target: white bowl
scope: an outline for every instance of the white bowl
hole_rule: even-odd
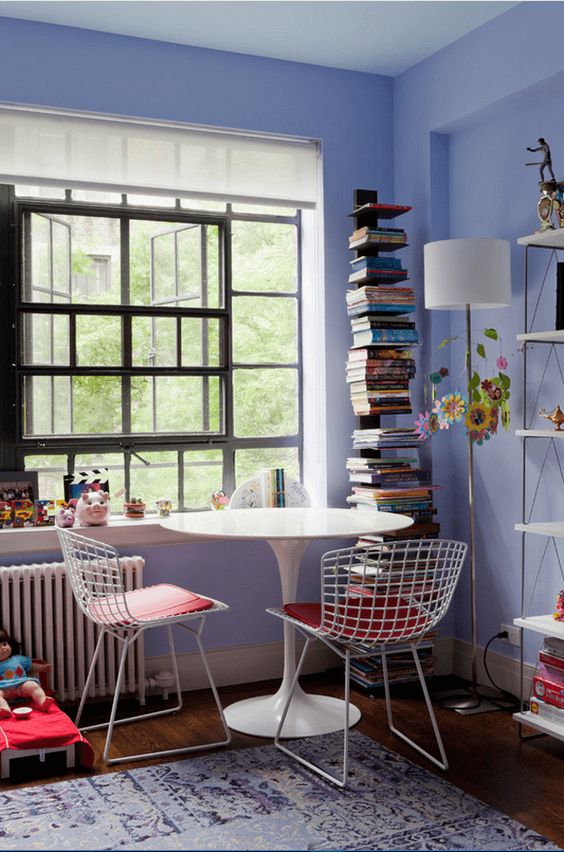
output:
[[[29,718],[32,712],[32,708],[27,706],[23,706],[21,707],[17,707],[12,710],[13,714],[15,718],[21,720]]]

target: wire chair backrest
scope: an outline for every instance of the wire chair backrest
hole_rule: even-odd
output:
[[[111,546],[88,538],[69,529],[59,528],[57,531],[63,554],[67,574],[76,600],[83,613],[94,622],[115,627],[130,626],[137,621],[128,609],[118,552]]]
[[[354,547],[336,550],[325,554],[321,561],[322,620],[319,629],[327,635],[342,642],[364,645],[405,642],[416,639],[432,630],[446,613],[452,599],[464,562],[467,550],[466,543],[448,540],[406,540],[360,547]]]

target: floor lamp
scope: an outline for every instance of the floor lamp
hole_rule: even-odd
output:
[[[496,239],[452,239],[428,243],[424,247],[424,275],[425,307],[434,310],[466,310],[466,370],[469,390],[472,368],[471,309],[486,309],[509,306],[511,302],[510,245],[508,241]],[[442,701],[442,705],[459,711],[479,712],[482,700],[477,691],[476,571],[473,453],[473,444],[469,434],[467,443],[468,473],[469,533],[472,677],[470,695],[453,697]],[[491,705],[483,709],[497,709]]]

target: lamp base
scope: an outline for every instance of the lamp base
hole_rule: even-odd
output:
[[[439,699],[439,706],[446,709],[461,710],[470,710],[479,708],[482,700],[479,696],[472,692],[459,690],[453,693],[448,694]]]

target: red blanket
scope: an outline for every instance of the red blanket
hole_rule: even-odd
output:
[[[0,751],[8,748],[13,750],[40,749],[63,747],[76,743],[77,759],[83,767],[90,768],[94,761],[94,754],[92,748],[68,716],[54,704],[45,714],[33,708],[31,713],[27,718],[20,720],[14,717],[0,720]]]

